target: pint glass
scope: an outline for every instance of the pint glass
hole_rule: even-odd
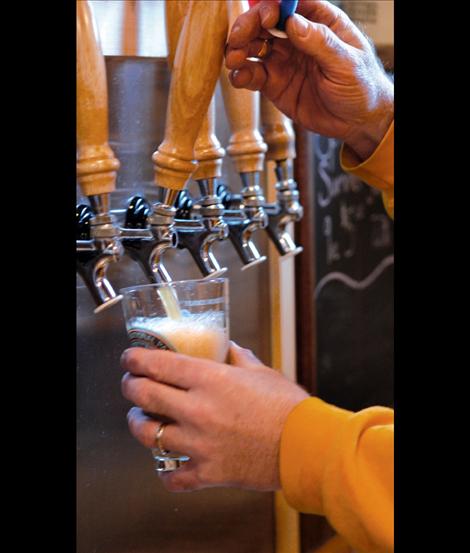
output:
[[[217,278],[210,280],[192,280],[143,285],[121,289],[123,296],[122,303],[130,346],[169,350],[193,356],[222,362],[226,360],[229,344],[228,278]],[[173,470],[189,459],[187,456],[171,452],[162,453],[160,449],[153,449],[157,472]],[[145,413],[159,420],[166,420],[156,414]]]

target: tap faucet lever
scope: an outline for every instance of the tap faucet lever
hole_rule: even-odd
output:
[[[168,248],[173,248],[177,246],[177,237],[174,226],[174,217],[177,210],[171,206],[161,203],[157,203],[152,206],[142,196],[135,196],[129,199],[125,220],[124,227],[120,229],[122,244],[126,253],[140,265],[150,282],[171,282],[171,278],[163,262],[162,256]]]
[[[91,294],[97,306],[93,312],[97,313],[120,301],[123,297],[115,292],[107,277],[107,271],[110,263],[118,261],[123,252],[119,237],[119,231],[112,216],[108,214],[95,215],[90,207],[85,205],[79,205],[76,212],[77,216],[76,225],[77,270]]]
[[[266,230],[280,255],[285,256],[296,255],[304,250],[302,247],[296,245],[286,227],[291,223],[299,222],[303,215],[303,208],[299,201],[299,194],[296,183],[289,175],[288,162],[286,159],[281,161],[277,161],[275,170],[278,180],[275,186],[277,199],[276,203],[266,205],[266,209],[268,217],[268,223]]]
[[[208,278],[215,278],[221,276],[227,271],[226,267],[221,267],[212,251],[212,247],[215,242],[226,239],[228,235],[228,226],[222,217],[224,211],[224,207],[215,195],[204,195],[196,204],[187,190],[180,192],[177,203],[178,208],[176,222],[176,227],[179,243],[178,247],[187,249],[204,276]]]
[[[303,247],[297,247],[287,229],[288,224],[301,220],[303,213],[303,209],[299,202],[299,194],[296,183],[292,176],[292,161],[295,157],[295,137],[290,120],[284,115],[266,98],[261,97],[261,114],[264,138],[268,146],[268,151],[266,155],[267,160],[275,161],[275,172],[277,179],[275,186],[276,194],[276,203],[265,205],[269,220],[266,230],[280,255],[284,256],[297,254],[303,251]]]
[[[260,254],[256,246],[252,240],[252,234],[262,226],[266,224],[266,215],[263,208],[256,217],[254,211],[250,213],[251,217],[247,216],[245,204],[246,200],[241,194],[232,194],[226,185],[221,183],[217,187],[217,194],[225,208],[224,213],[224,219],[228,226],[229,237],[243,264],[241,270],[245,270],[267,260],[266,256]]]

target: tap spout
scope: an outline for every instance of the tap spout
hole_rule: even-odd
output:
[[[270,238],[281,256],[287,256],[296,255],[304,249],[296,245],[286,227],[291,223],[299,222],[303,215],[303,209],[299,201],[299,194],[295,180],[291,176],[291,166],[287,160],[280,160],[276,162],[275,172],[278,180],[276,184],[277,200],[276,204],[268,204],[265,206],[268,217],[268,223],[266,230]]]
[[[217,194],[225,208],[224,213],[224,219],[228,225],[229,233],[229,237],[243,264],[242,270],[245,270],[266,260],[266,256],[261,255],[251,238],[253,232],[266,227],[268,220],[267,215],[263,206],[264,202],[264,198],[255,187],[259,185],[257,180],[259,177],[255,174],[244,173],[242,179],[246,193],[245,197],[241,194],[232,194],[225,184],[219,184],[217,187]]]
[[[77,271],[89,290],[97,306],[93,312],[98,313],[120,301],[123,297],[115,292],[107,276],[107,272],[111,263],[119,261],[124,252],[119,239],[119,230],[115,224],[113,217],[106,212],[95,216],[89,206],[78,206],[77,213]]]
[[[130,199],[126,214],[125,226],[121,229],[121,240],[126,253],[139,264],[150,282],[171,282],[171,277],[165,267],[163,260],[164,253],[170,248],[176,248],[178,241],[174,221],[176,209],[168,204],[157,203],[152,206],[142,197],[137,196]]]
[[[215,178],[198,180],[199,187],[203,195],[196,204],[192,201],[187,190],[180,193],[179,203],[184,209],[179,212],[185,214],[185,218],[177,219],[176,224],[179,242],[179,247],[188,249],[195,262],[205,278],[215,278],[221,276],[227,271],[226,267],[221,267],[212,250],[213,245],[218,241],[225,240],[229,235],[228,226],[223,217],[224,208],[215,192],[216,187]]]

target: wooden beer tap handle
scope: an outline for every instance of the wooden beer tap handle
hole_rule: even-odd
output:
[[[77,0],[77,175],[77,179],[84,195],[91,196],[108,193],[115,190],[116,173],[120,165],[108,143],[108,104],[106,75],[104,59],[94,28],[94,24],[90,7],[87,1]]]
[[[290,119],[277,109],[271,101],[261,95],[261,116],[263,137],[268,146],[268,150],[265,159],[279,161],[289,159],[293,159],[296,157],[295,146],[295,136]]]
[[[237,89],[232,86],[228,77],[228,71],[224,65],[220,78],[225,107],[230,126],[232,132],[227,150],[234,162],[238,172],[243,173],[263,170],[264,157],[267,147],[258,129],[259,123],[259,92],[250,91],[245,89]],[[228,6],[229,28],[231,27],[238,16],[249,8],[246,0],[227,0]]]
[[[204,118],[201,126],[195,146],[195,158],[198,162],[198,166],[193,176],[195,180],[218,178],[222,177],[222,164],[225,154],[225,150],[221,145],[215,134],[215,98],[213,97],[209,106],[208,112]]]
[[[189,8],[190,0],[184,0],[172,1],[166,0],[165,5],[165,21],[166,39],[168,52],[167,57],[168,65],[171,71],[176,53],[178,42],[184,22],[184,20]]]
[[[214,2],[210,0],[191,0],[189,4],[179,38],[173,63],[164,140],[152,157],[155,164],[155,180],[157,185],[174,190],[181,190],[196,169],[195,154],[195,145],[203,120],[207,113],[221,69],[228,26],[226,1]]]
[[[196,180],[214,178],[219,178],[222,173],[222,162],[225,152],[215,134],[215,101],[213,96],[208,111],[204,118],[194,148],[194,156],[198,164],[196,171],[192,176]],[[166,30],[168,53],[168,62],[170,69],[172,69],[178,42],[186,15],[190,4],[189,0],[180,0],[177,2],[165,2],[165,8]]]

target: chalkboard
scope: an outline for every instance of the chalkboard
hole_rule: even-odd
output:
[[[340,141],[312,134],[314,176],[316,275],[315,292],[317,347],[317,390],[319,397],[340,407],[356,410],[375,405],[393,406],[393,330],[394,308],[393,285],[394,255],[393,222],[385,212],[380,192],[363,183],[357,177],[342,172],[339,162]]]

